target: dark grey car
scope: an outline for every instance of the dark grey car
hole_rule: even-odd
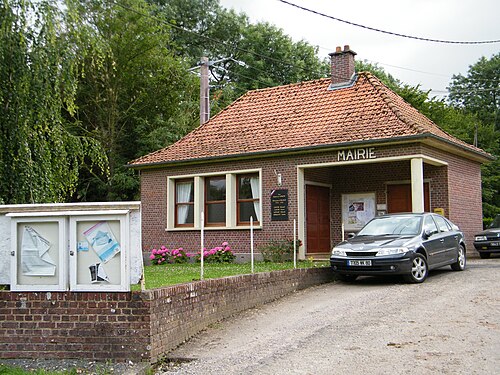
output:
[[[332,270],[342,279],[346,281],[353,281],[360,275],[403,275],[408,282],[415,283],[421,283],[427,278],[429,270],[449,265],[453,270],[460,271],[464,270],[466,265],[466,249],[463,234],[457,226],[442,216],[431,213],[413,214],[395,214],[376,217],[366,224],[357,234],[333,248],[330,259]]]
[[[500,253],[500,214],[496,216],[496,217],[488,228],[484,231],[475,235],[474,242],[474,246],[482,259],[489,258],[492,253]]]

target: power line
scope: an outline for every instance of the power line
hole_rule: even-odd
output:
[[[454,44],[485,44],[500,43],[500,39],[498,40],[476,41],[460,41],[444,40],[427,38],[414,36],[383,30],[368,26],[345,20],[332,16],[313,10],[303,7],[285,0],[277,0],[280,2],[314,14],[354,26],[378,32],[395,36],[424,41],[437,43]]]
[[[142,16],[150,18],[156,21],[181,31],[195,35],[200,38],[216,43],[220,44],[225,42],[218,39],[203,35],[197,32],[171,23],[167,21],[154,16],[148,13],[144,13],[123,4],[115,0],[109,0],[111,3]],[[243,52],[256,56],[269,61],[287,65],[291,67],[295,67],[304,72],[311,73],[319,73],[319,72],[310,70],[303,67],[297,67],[291,63],[258,53],[235,46],[234,49]],[[244,78],[265,85],[265,87],[271,87],[269,83],[239,73],[235,73],[234,71],[230,74]],[[445,76],[444,75],[436,73],[425,72],[397,66],[381,63],[380,64],[422,73]],[[435,92],[447,93],[449,91],[429,89],[430,91]],[[301,8],[301,7],[283,0],[277,0],[284,3]],[[251,66],[247,64],[248,67],[257,71],[264,72],[263,70]],[[485,90],[475,89],[478,91],[490,91],[496,89]],[[335,19],[335,18],[319,13],[320,15]],[[474,43],[477,44],[483,42],[466,42],[470,44]],[[302,9],[315,13],[317,12],[309,10],[306,8]],[[239,86],[238,82],[231,82]],[[491,43],[496,42],[500,42],[500,41],[492,41]],[[343,22],[349,22],[347,21],[340,20]]]

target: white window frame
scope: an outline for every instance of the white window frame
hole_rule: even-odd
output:
[[[205,230],[247,230],[251,227],[248,225],[237,225],[237,176],[243,174],[253,174],[257,173],[259,177],[260,208],[261,218],[259,225],[255,225],[253,229],[262,229],[263,213],[262,203],[263,199],[262,188],[263,184],[262,177],[262,168],[257,169],[252,169],[193,174],[170,176],[167,177],[167,216],[166,231],[185,231],[200,230],[201,226],[201,213],[204,209],[205,205],[205,178],[215,176],[226,176],[226,222],[225,226],[205,226]],[[194,227],[175,227],[175,184],[176,180],[194,178]]]

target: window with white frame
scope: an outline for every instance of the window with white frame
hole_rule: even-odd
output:
[[[261,219],[260,206],[260,183],[258,174],[243,174],[237,176],[237,225],[246,225],[250,224],[250,218],[253,218],[253,223],[257,225],[259,224]]]
[[[254,225],[258,227],[262,224],[262,199],[261,172],[257,170],[242,170],[240,171],[223,172],[215,174],[188,175],[168,178],[168,207],[167,230],[200,228],[203,213],[204,226],[208,228],[228,228],[239,229],[247,228],[250,224],[250,218],[253,218]]]
[[[181,179],[175,181],[175,225],[178,227],[194,227],[194,179],[192,178],[190,179]]]
[[[221,176],[205,177],[205,224],[208,226],[226,226],[226,175]]]

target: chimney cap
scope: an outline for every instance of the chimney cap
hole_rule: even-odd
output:
[[[351,50],[349,45],[344,45],[344,49],[342,50],[341,46],[337,46],[335,52],[333,52],[329,54],[330,56],[339,55],[347,53],[350,53],[354,55],[357,55],[357,53],[352,50]]]

